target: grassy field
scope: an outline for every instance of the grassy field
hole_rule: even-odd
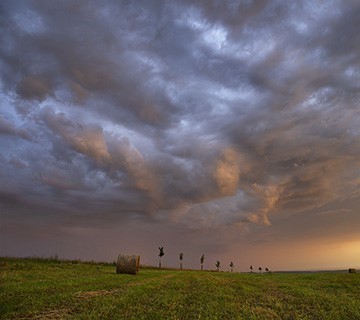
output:
[[[334,273],[299,274],[247,274],[235,273],[142,269],[138,275],[116,275],[114,266],[109,264],[81,263],[51,260],[0,258],[0,319],[7,319],[322,319],[360,319],[360,274]]]

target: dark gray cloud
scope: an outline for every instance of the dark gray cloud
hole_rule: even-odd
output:
[[[3,135],[18,137],[27,140],[31,140],[31,139],[30,135],[26,132],[26,130],[19,128],[17,128],[10,122],[0,118],[0,134]]]
[[[275,1],[107,1],[100,3],[93,1],[10,1],[1,4],[0,35],[1,98],[0,111],[0,206],[3,220],[35,215],[53,217],[60,226],[65,220],[87,225],[106,225],[131,219],[148,223],[180,224],[184,230],[217,230],[222,234],[257,233],[258,224],[269,225],[279,219],[306,212],[307,218],[330,204],[359,198],[360,51],[358,35],[360,6],[356,1],[304,1],[298,3]],[[352,224],[359,225],[360,221],[352,214]]]

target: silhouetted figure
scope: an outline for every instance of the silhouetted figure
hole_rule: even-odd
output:
[[[200,261],[201,263],[201,271],[203,271],[203,267],[204,259],[205,258],[204,255],[204,253],[201,257]]]
[[[232,273],[233,271],[234,265],[232,261],[229,266],[230,266],[231,270]]]
[[[253,266],[251,264],[250,267],[251,273],[253,273]]]
[[[263,268],[259,267],[259,273],[262,273],[262,269]]]
[[[159,247],[159,268],[161,268],[161,258],[164,254],[163,247]]]
[[[220,261],[217,261],[216,264],[217,271],[219,271],[220,267]]]
[[[180,253],[179,255],[180,265],[180,269],[182,269],[182,263],[183,257],[183,253]]]

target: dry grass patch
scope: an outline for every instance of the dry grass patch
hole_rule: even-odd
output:
[[[101,290],[93,291],[79,292],[75,294],[76,298],[82,299],[86,299],[99,296],[109,295],[117,292],[121,290],[117,289],[114,289],[112,290]]]
[[[60,308],[56,309],[46,310],[42,312],[34,314],[30,314],[23,317],[17,318],[19,320],[26,320],[30,319],[43,320],[62,320],[75,312],[70,308],[67,308],[63,307],[65,308]]]

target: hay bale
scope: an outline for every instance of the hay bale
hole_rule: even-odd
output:
[[[349,273],[356,273],[356,269],[354,268],[349,268],[348,272],[349,270]]]
[[[140,256],[134,255],[119,255],[117,260],[116,267],[116,273],[119,274],[136,274],[139,272],[140,260]]]

